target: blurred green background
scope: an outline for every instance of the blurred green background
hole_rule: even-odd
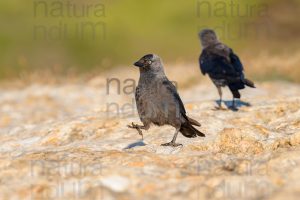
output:
[[[250,71],[254,79],[282,79],[300,82],[299,60],[300,25],[300,0],[283,0],[236,0],[232,1],[218,0],[189,0],[185,1],[179,0],[105,0],[101,1],[91,0],[78,1],[74,0],[32,0],[26,1],[16,0],[0,1],[0,22],[1,26],[0,39],[0,79],[18,78],[22,75],[38,71],[49,71],[59,74],[63,74],[71,72],[82,73],[105,70],[115,67],[128,66],[144,54],[152,52],[160,55],[167,63],[184,62],[196,64],[201,48],[198,40],[197,33],[201,28],[208,27],[216,29],[221,39],[241,55],[245,57],[246,63],[259,58],[259,63],[254,63]],[[269,59],[278,58],[270,64]],[[292,63],[285,63],[290,59],[294,59]]]

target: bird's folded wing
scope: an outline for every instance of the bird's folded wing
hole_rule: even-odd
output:
[[[174,99],[177,106],[178,105],[180,113],[184,114],[185,116],[186,110],[185,112],[184,104],[183,104],[181,99],[178,93],[177,94],[177,90],[175,86],[170,81],[166,79],[166,80],[163,81],[163,88],[164,86]]]
[[[212,66],[211,60],[209,59],[207,54],[205,50],[203,50],[199,58],[199,63],[200,69],[203,75],[204,75],[209,72],[210,68],[210,66]]]
[[[238,56],[231,50],[230,55],[231,64],[232,64],[236,72],[240,73],[244,73],[243,72],[244,69],[242,64]]]
[[[175,101],[176,105],[180,106],[179,107],[180,112],[185,119],[192,125],[199,126],[201,126],[201,124],[195,120],[186,116],[186,111],[184,107],[184,105],[178,93],[177,92],[176,88],[169,80],[165,80],[164,82],[163,80],[163,86],[166,87],[167,91],[171,94]]]

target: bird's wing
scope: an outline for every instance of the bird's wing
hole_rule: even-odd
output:
[[[185,115],[186,111],[184,107],[184,105],[178,93],[177,94],[177,90],[176,88],[168,79],[164,79],[162,83],[163,85],[171,95],[174,99],[176,104],[179,108],[179,110],[181,114]]]
[[[210,71],[212,66],[213,66],[212,60],[208,57],[210,56],[208,55],[206,50],[204,49],[201,54],[199,58],[199,63],[200,69],[203,75],[204,75]]]
[[[230,53],[229,57],[230,56],[231,65],[232,64],[236,72],[240,73],[241,74],[242,74],[244,69],[242,64],[238,56],[231,50]]]
[[[176,106],[179,106],[179,110],[181,115],[184,119],[185,122],[181,124],[180,132],[185,136],[187,137],[191,137],[202,136],[202,137],[206,135],[204,134],[193,127],[192,125],[199,126],[201,126],[201,124],[195,120],[191,118],[190,118],[186,115],[186,111],[183,104],[181,99],[178,93],[177,92],[176,87],[167,79],[163,81],[163,85],[171,95],[174,98]]]
[[[199,126],[201,126],[201,124],[195,120],[191,118],[186,115],[186,111],[184,107],[184,105],[178,93],[177,92],[176,87],[167,79],[166,78],[163,82],[163,86],[167,89],[168,93],[173,97],[176,107],[179,107],[179,109],[181,116],[185,119],[183,124],[181,124],[183,129],[185,129],[185,131],[181,129],[180,130],[183,135],[187,137],[190,137],[190,130],[191,129],[193,129],[192,133],[196,135],[193,136],[199,135],[200,136],[204,136],[204,134],[200,132],[196,129],[192,127],[192,125]],[[186,130],[186,128],[188,128],[189,130]],[[186,127],[187,125],[188,127]]]
[[[219,79],[236,79],[243,78],[243,66],[239,58],[230,48],[225,45],[221,43],[218,43],[218,44],[210,46],[204,49],[200,57],[200,66],[202,73],[208,73],[212,78]]]
[[[201,62],[203,70],[209,74],[210,78],[219,80],[221,79],[226,80],[228,85],[231,90],[236,90],[244,88],[244,81],[243,67],[241,62],[236,54],[234,54],[232,50],[227,46],[220,43],[214,46],[210,46],[203,50],[203,54]]]
[[[212,78],[218,79],[222,79],[226,77],[235,75],[235,71],[233,67],[226,57],[225,57],[222,55],[218,54],[211,49],[207,48],[209,49],[204,49],[200,57],[200,67],[203,74],[207,73]]]

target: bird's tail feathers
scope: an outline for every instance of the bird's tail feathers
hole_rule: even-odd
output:
[[[189,122],[193,125],[200,127],[201,125],[199,122],[187,116],[186,116]]]
[[[205,134],[201,132],[195,128],[194,128],[190,122],[185,122],[185,123],[181,125],[180,131],[185,137],[192,138],[199,136],[201,137],[205,137]]]
[[[254,82],[250,80],[245,78],[244,80],[244,84],[248,86],[248,87],[255,88],[256,88]]]
[[[231,90],[232,93],[234,98],[238,98],[238,100],[241,96],[241,95],[238,90]]]

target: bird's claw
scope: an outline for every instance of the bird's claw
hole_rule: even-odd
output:
[[[143,140],[143,135],[142,130],[141,130],[139,125],[135,124],[134,125],[133,121],[131,125],[127,125],[128,128],[132,128],[137,130],[139,135],[141,135]]]
[[[177,143],[170,141],[172,142],[161,144],[161,146],[169,146],[173,147],[184,146],[181,144]]]

